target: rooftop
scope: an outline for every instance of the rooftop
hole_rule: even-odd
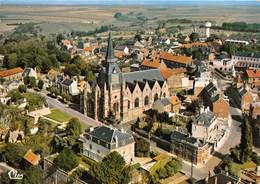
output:
[[[122,73],[123,80],[126,82],[129,82],[134,83],[134,81],[138,81],[153,80],[164,81],[164,79],[159,69],[153,69],[149,70],[137,71],[134,72]]]
[[[127,142],[127,140],[132,139],[134,138],[129,134],[125,132],[123,132],[119,130],[112,126],[100,126],[102,127],[98,127],[88,133],[91,136],[103,142],[110,144],[118,142]]]
[[[33,165],[38,165],[40,158],[40,156],[35,154],[36,153],[33,153],[31,149],[29,149],[24,156],[25,161],[26,160]]]
[[[0,72],[0,77],[6,77],[20,73],[24,72],[23,71],[23,69],[21,67],[17,67],[12,69],[1,71]]]
[[[185,64],[190,64],[192,62],[192,58],[187,56],[179,55],[174,55],[170,53],[166,52],[161,52],[160,58],[164,60],[170,61],[171,62],[175,62]]]
[[[260,78],[260,70],[256,70],[248,69],[247,71],[246,69],[246,73],[249,78]]]

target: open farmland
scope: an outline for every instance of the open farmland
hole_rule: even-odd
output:
[[[222,6],[217,7],[215,6],[174,6],[164,7],[146,6],[142,5],[138,6],[111,6],[86,6],[88,5],[76,6],[26,6],[2,5],[0,8],[1,15],[0,20],[0,32],[11,31],[16,26],[9,26],[6,24],[11,24],[31,22],[40,23],[39,25],[43,33],[69,32],[73,30],[86,31],[93,29],[105,24],[112,24],[118,27],[126,27],[137,24],[136,20],[132,18],[127,19],[117,20],[114,17],[115,13],[120,12],[125,15],[133,14],[136,15],[141,15],[148,19],[142,26],[146,28],[153,28],[157,26],[157,22],[159,21],[178,18],[184,19],[184,18],[196,21],[205,21],[210,20],[219,24],[223,22],[229,22],[242,21],[250,23],[260,23],[260,6],[251,7],[253,6],[236,6],[238,7]]]

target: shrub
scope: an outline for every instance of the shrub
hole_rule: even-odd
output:
[[[161,168],[157,170],[158,175],[160,179],[167,178],[168,176],[167,170],[165,168]]]

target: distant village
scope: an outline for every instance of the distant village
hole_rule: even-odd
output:
[[[18,169],[41,166],[45,183],[66,183],[71,180],[75,183],[104,183],[101,175],[90,170],[96,167],[101,171],[110,157],[117,152],[125,161],[125,167],[129,166],[129,183],[251,183],[260,183],[260,50],[256,39],[247,40],[223,39],[211,28],[213,23],[207,22],[199,30],[188,35],[180,34],[170,35],[162,28],[156,31],[148,30],[143,33],[136,33],[130,38],[118,37],[115,31],[106,32],[103,37],[88,39],[78,36],[61,35],[57,48],[68,55],[72,62],[68,64],[59,63],[58,67],[52,67],[45,71],[36,66],[15,66],[0,70],[0,147],[6,148],[1,151],[0,173],[10,167]],[[23,151],[19,164],[11,161],[11,149]],[[4,66],[12,60],[3,53],[0,57],[0,63]],[[235,173],[234,166],[248,162],[249,167],[241,167]],[[26,146],[20,149],[11,147],[20,143]],[[77,163],[69,167],[64,162],[73,162]],[[59,167],[54,172],[49,172],[55,165]],[[84,62],[86,69],[80,70]],[[69,156],[66,161],[64,155]],[[27,174],[28,169],[24,169]]]

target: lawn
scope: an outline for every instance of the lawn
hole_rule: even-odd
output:
[[[154,175],[159,168],[163,168],[168,162],[172,160],[172,157],[171,156],[167,156],[167,157],[160,160],[155,163],[150,169],[150,170],[151,175]]]
[[[246,162],[243,164],[236,163],[232,163],[231,170],[235,173],[233,174],[239,175],[241,169],[251,168],[255,168],[256,166],[256,164],[255,163],[251,161],[252,162]]]
[[[47,115],[46,117],[51,119],[62,123],[67,122],[72,118],[70,115],[63,111],[58,109],[51,109],[51,114]]]

